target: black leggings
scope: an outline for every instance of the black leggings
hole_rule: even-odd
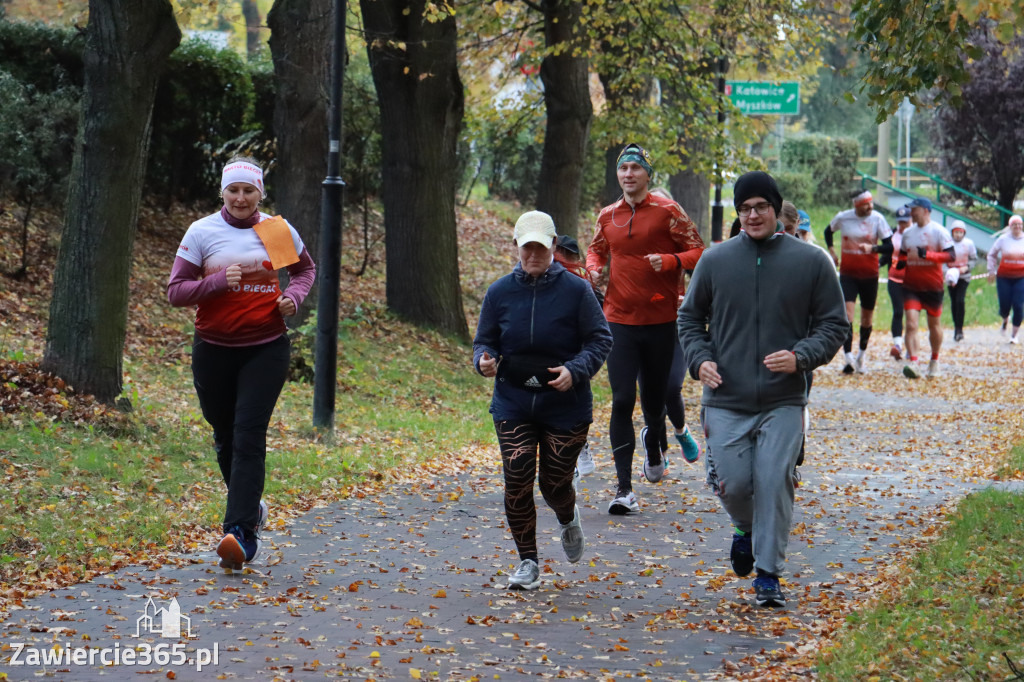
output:
[[[659,421],[663,422],[667,383],[675,347],[678,343],[675,321],[653,325],[629,325],[609,323],[613,338],[613,345],[607,360],[607,371],[612,394],[612,408],[609,431],[619,488],[631,490],[632,463],[636,442],[632,419],[637,393],[637,379],[641,379],[640,402],[645,424],[649,427],[646,437],[646,447],[659,464],[661,451],[659,434],[663,429],[657,428]]]
[[[888,280],[887,287],[889,296],[892,303],[892,312],[891,333],[894,338],[903,336],[904,312],[904,305],[903,284]]]
[[[507,521],[521,560],[530,559],[537,561],[538,553],[536,542],[536,507],[534,497],[534,480],[539,478],[539,488],[546,503],[554,510],[559,523],[566,524],[573,520],[576,497],[572,484],[577,458],[587,438],[589,422],[566,430],[551,429],[538,424],[505,420],[494,422],[502,459],[505,487],[504,501]]]
[[[951,314],[955,332],[960,333],[963,329],[965,317],[965,304],[967,291],[970,281],[963,279],[959,279],[956,285],[946,287],[949,293],[950,299]]]
[[[681,348],[677,340],[674,349],[672,362],[667,379],[665,408],[663,416],[658,422],[660,452],[664,453],[669,450],[667,431],[664,424],[665,415],[676,430],[680,430],[686,425],[685,416],[685,407],[681,392],[685,374],[685,368]],[[643,382],[641,379],[640,384],[641,393],[643,390]]]
[[[205,419],[213,427],[215,448],[220,469],[228,491],[223,526],[225,532],[237,524],[247,531],[254,530],[258,522],[259,504],[264,488],[267,429],[278,397],[288,373],[290,344],[285,335],[272,341],[255,346],[235,347],[220,346],[196,338],[193,345],[192,365],[194,384]]]

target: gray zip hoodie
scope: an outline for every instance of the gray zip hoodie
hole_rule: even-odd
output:
[[[806,372],[829,362],[843,343],[849,329],[842,293],[832,263],[823,250],[780,232],[759,241],[743,233],[706,251],[698,263],[677,318],[678,330],[684,361],[692,377],[697,380],[699,367],[704,361],[716,361],[723,382],[717,389],[703,388],[702,405],[747,412],[762,412],[782,405],[806,405]],[[764,357],[782,349],[796,353],[797,373],[773,373],[763,365]]]

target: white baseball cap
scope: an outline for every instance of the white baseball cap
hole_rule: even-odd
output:
[[[530,211],[521,215],[516,223],[514,231],[514,240],[519,247],[531,242],[536,242],[547,248],[551,248],[557,235],[553,220],[550,215],[540,211]]]

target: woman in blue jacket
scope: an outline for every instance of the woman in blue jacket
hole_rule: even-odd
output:
[[[522,214],[513,231],[520,258],[513,271],[492,284],[485,295],[474,343],[474,366],[482,376],[495,378],[491,410],[503,462],[506,517],[522,563],[507,583],[510,589],[532,590],[540,586],[536,529],[536,507],[534,501],[534,479],[539,477],[539,488],[547,504],[554,510],[560,526],[562,547],[570,563],[580,560],[586,545],[572,483],[577,456],[585,443],[592,418],[591,377],[600,369],[613,343],[606,320],[590,285],[553,260],[556,232],[552,217],[537,210]]]

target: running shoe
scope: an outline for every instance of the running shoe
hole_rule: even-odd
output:
[[[893,344],[890,349],[890,355],[893,359],[898,361],[902,360],[902,349],[897,344]]]
[[[641,430],[640,435],[640,440],[645,451],[645,455],[642,466],[642,472],[647,481],[653,483],[659,482],[663,477],[665,469],[665,464],[663,459],[657,464],[652,464],[649,450],[646,443],[646,436],[648,432],[648,427],[644,426]]]
[[[699,460],[701,453],[701,447],[693,437],[688,426],[689,425],[685,425],[682,434],[674,434],[681,447],[684,459],[689,463],[693,463]]]
[[[779,580],[776,576],[764,573],[754,579],[753,584],[755,591],[756,602],[758,606],[771,607],[784,607],[786,604],[786,598],[781,589]]]
[[[1015,334],[1014,336],[1011,336],[1009,340],[1009,344],[1017,344],[1019,343],[1018,338]]]
[[[244,563],[252,562],[258,554],[260,549],[260,542],[255,533],[245,531],[242,527],[237,525],[230,528],[220,541],[217,547],[217,553],[220,558],[220,567],[239,570],[243,568]]]
[[[733,534],[730,556],[732,568],[735,574],[740,577],[748,575],[753,569],[755,559],[752,550],[752,543],[749,534],[742,534],[738,531]]]
[[[956,342],[960,342],[964,340],[964,335],[962,331],[956,331],[954,335],[954,341]]]
[[[529,559],[525,559],[520,564],[516,571],[509,577],[507,587],[512,590],[535,590],[540,585],[539,568],[536,561]]]
[[[619,488],[615,497],[609,505],[608,512],[614,515],[625,515],[631,513],[639,512],[640,508],[636,497],[632,491],[623,488]]]
[[[938,377],[940,374],[939,365],[937,360],[930,360],[928,366],[927,373],[926,377],[930,379]]]
[[[577,563],[581,558],[585,548],[585,539],[582,528],[578,506],[574,506],[574,517],[568,524],[560,525],[560,537],[563,550],[567,560],[571,563]]]
[[[857,373],[864,373],[864,366],[865,350],[859,350],[855,358],[855,369]]]
[[[907,378],[913,379],[917,379],[920,375],[916,369],[908,362],[903,365],[902,372]]]
[[[845,363],[842,371],[845,374],[853,374],[856,370],[856,360],[852,352],[845,352],[844,355]]]
[[[594,472],[596,467],[593,455],[589,447],[589,443],[585,443],[578,457],[577,466],[581,476],[587,475]]]
[[[268,506],[262,499],[259,504],[259,512],[256,530],[258,534],[266,527],[269,511]]]

